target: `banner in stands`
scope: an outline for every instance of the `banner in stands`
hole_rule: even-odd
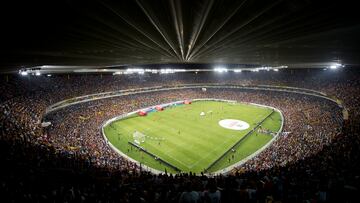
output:
[[[158,111],[163,111],[164,110],[163,106],[159,105],[154,108]]]
[[[140,110],[138,113],[138,115],[142,116],[146,116],[147,114],[148,113],[144,110]]]

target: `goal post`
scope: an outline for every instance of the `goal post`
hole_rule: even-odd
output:
[[[135,131],[133,134],[134,141],[135,143],[140,145],[141,143],[145,142],[146,135],[138,131]]]

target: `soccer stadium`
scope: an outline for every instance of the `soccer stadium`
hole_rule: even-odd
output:
[[[360,176],[360,79],[359,40],[360,32],[356,6],[339,2],[305,1],[232,1],[212,0],[190,1],[175,0],[167,1],[57,1],[51,2],[14,2],[5,8],[3,19],[12,19],[2,25],[5,36],[2,40],[0,68],[0,149],[1,167],[0,184],[1,202],[127,202],[156,203],[169,202],[192,203],[223,203],[359,202]]]

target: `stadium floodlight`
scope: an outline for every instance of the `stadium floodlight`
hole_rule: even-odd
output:
[[[159,71],[156,69],[146,69],[143,71],[153,73],[157,73]]]
[[[258,72],[260,70],[264,70],[268,71],[273,68],[271,67],[265,67],[267,66],[263,67],[256,68],[256,72]]]
[[[276,68],[274,69],[273,70],[273,71],[278,72],[280,70]]]
[[[47,74],[47,77],[51,77],[51,74]]]
[[[139,74],[144,74],[145,70],[144,72],[144,69],[137,69],[136,73],[137,72]]]
[[[338,63],[333,63],[335,64],[330,65],[330,69],[336,69],[340,67],[345,67],[343,65]]]
[[[223,67],[217,67],[213,69],[215,70],[213,71],[221,73],[226,72],[228,72],[228,69]]]
[[[172,69],[166,68],[168,69],[162,69],[160,70],[160,74],[167,74],[176,72]]]
[[[36,71],[35,74],[36,76],[40,76],[42,74],[38,71]]]
[[[112,74],[114,75],[119,75],[124,74],[120,71],[117,71]]]
[[[28,72],[25,70],[22,70],[18,72],[21,74],[19,75],[26,76],[28,75]]]
[[[144,74],[145,70],[141,68],[129,68],[123,73],[126,74],[134,74],[132,73]]]
[[[240,69],[234,69],[233,71],[236,73],[241,73],[243,71]]]

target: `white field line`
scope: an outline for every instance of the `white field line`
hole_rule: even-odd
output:
[[[172,156],[169,155],[168,151],[164,151],[167,155],[168,156],[178,162],[182,164],[187,167],[188,167],[188,164],[185,163],[177,159]],[[156,155],[158,157],[166,161],[167,162],[172,163],[170,162],[164,158],[160,156],[156,153],[150,152]],[[124,130],[128,132],[129,134],[129,132],[126,128],[125,126],[124,129]],[[152,144],[147,143],[150,145],[155,148],[157,147],[152,146]],[[146,149],[147,150],[149,151],[150,150]],[[172,150],[171,150],[169,151],[174,151]]]
[[[226,140],[220,145],[209,153],[204,157],[201,159],[200,159],[196,162],[190,165],[189,168],[192,168],[201,161],[209,157],[212,153],[213,152],[219,149],[220,148],[224,147],[223,145],[230,140],[231,137]]]
[[[188,167],[188,164],[181,161],[176,158],[174,158],[174,157],[170,155],[171,154],[167,152],[172,151],[174,150],[168,150],[170,151],[165,151],[165,152],[167,155],[168,156],[178,162],[187,167]],[[169,162],[169,161],[163,158],[163,157],[159,157],[168,162]]]
[[[265,114],[263,115],[258,115],[255,120],[255,123],[259,118],[259,117],[263,118],[267,116]],[[200,160],[198,162],[204,159],[209,156],[209,154],[212,154],[210,153],[207,155],[207,156]],[[221,144],[223,144],[229,140],[226,140],[226,141]],[[256,128],[255,127],[253,128],[252,129],[252,130]],[[220,148],[219,146],[217,149]],[[251,131],[250,129],[249,133]],[[215,151],[214,149],[213,151]]]
[[[172,153],[168,153],[173,151],[176,150],[177,150],[177,148],[173,148],[173,149],[166,151],[167,150],[162,151],[168,156],[178,162],[187,167],[188,167],[188,164],[185,163],[177,159],[170,155]],[[160,158],[170,163],[172,162],[169,161],[165,158],[160,156],[156,153],[150,152],[152,153],[159,157]],[[158,147],[154,147],[152,144],[148,143],[150,145],[154,148],[156,148]],[[173,128],[172,128],[171,129],[175,131],[177,130]]]

